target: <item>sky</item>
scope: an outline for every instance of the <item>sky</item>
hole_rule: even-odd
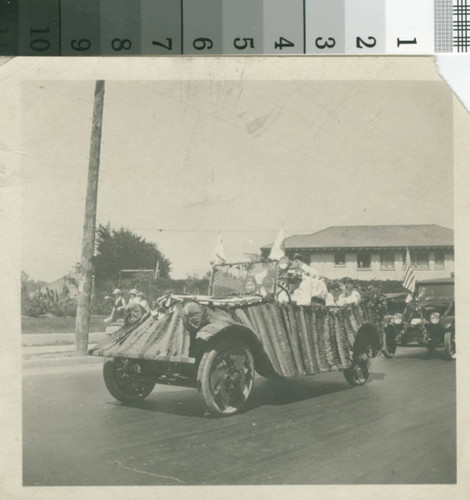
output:
[[[208,269],[220,230],[228,260],[245,260],[244,253],[256,253],[262,245],[273,242],[282,225],[286,236],[314,232],[333,225],[414,224],[438,224],[453,228],[452,93],[444,83],[416,81],[207,81],[106,81],[97,222],[130,229],[153,243],[173,262],[173,278],[183,278],[192,273],[204,274]],[[22,269],[35,279],[53,281],[68,272],[80,258],[94,89],[94,82],[31,81],[22,84]]]

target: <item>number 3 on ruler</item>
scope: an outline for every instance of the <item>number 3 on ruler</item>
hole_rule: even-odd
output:
[[[319,37],[315,39],[315,44],[317,48],[322,49],[328,48],[332,48],[334,47],[336,42],[334,38],[330,37],[326,39],[328,40],[323,42],[323,38]]]

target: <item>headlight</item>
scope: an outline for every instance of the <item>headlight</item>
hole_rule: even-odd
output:
[[[283,271],[287,270],[289,268],[290,264],[290,260],[286,257],[284,255],[279,261],[279,268]]]
[[[397,313],[393,315],[393,320],[392,320],[395,325],[399,325],[402,324],[403,320],[403,315],[401,313]]]
[[[430,316],[430,322],[435,325],[439,323],[440,321],[440,314],[437,312],[433,312]]]

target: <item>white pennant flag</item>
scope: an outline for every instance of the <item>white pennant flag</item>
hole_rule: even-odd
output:
[[[284,247],[284,233],[283,228],[281,228],[275,241],[271,250],[269,257],[270,260],[278,260],[285,256]]]
[[[223,246],[223,242],[221,236],[219,232],[218,236],[215,249],[214,252],[214,256],[212,264],[215,265],[226,263],[226,259]]]

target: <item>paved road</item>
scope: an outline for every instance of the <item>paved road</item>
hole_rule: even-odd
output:
[[[196,390],[171,387],[159,387],[138,407],[126,406],[113,400],[104,387],[100,365],[24,371],[24,485],[150,485],[207,484],[351,484],[392,483],[452,483],[456,481],[455,378],[455,363],[443,360],[438,353],[428,357],[422,348],[401,348],[394,360],[379,358],[374,361],[374,375],[364,387],[350,388],[339,373],[274,382],[258,378],[248,412],[224,419],[206,418]]]

